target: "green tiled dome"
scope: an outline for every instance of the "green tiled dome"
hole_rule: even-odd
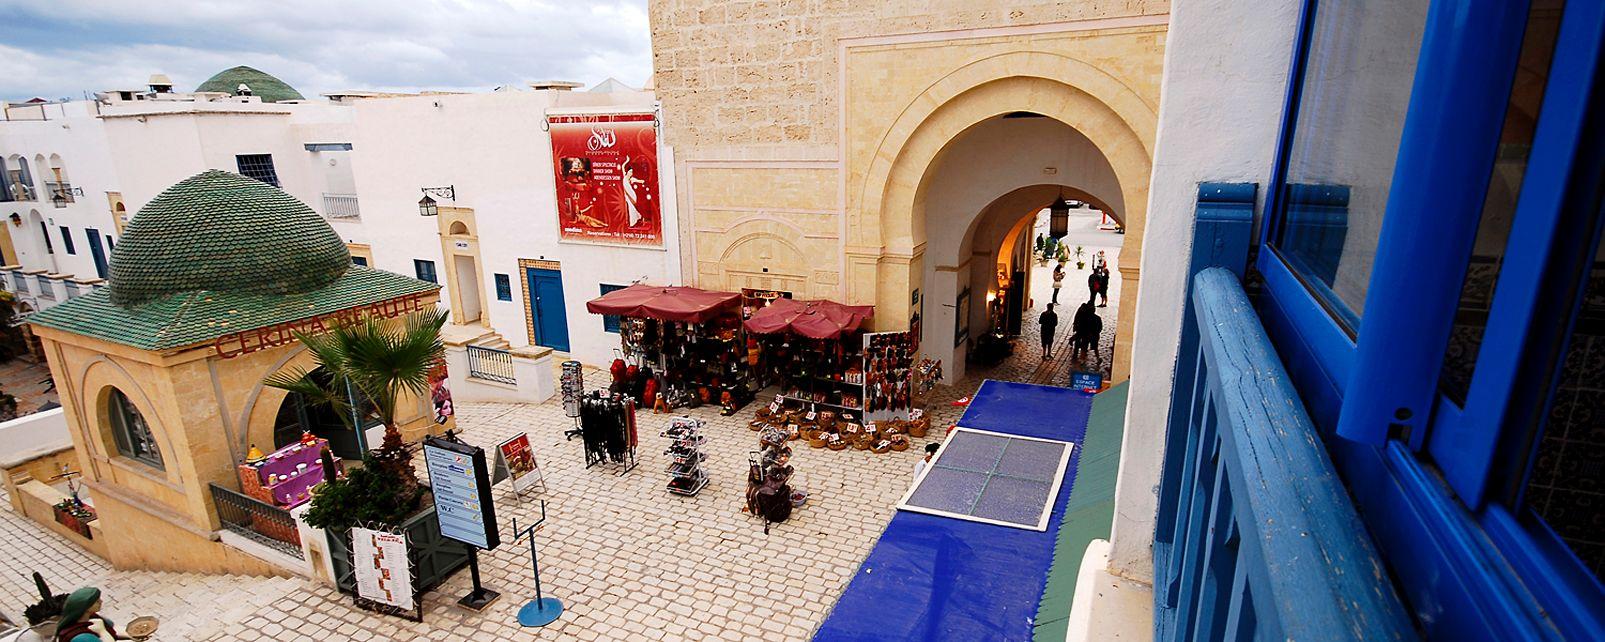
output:
[[[348,249],[331,227],[308,206],[276,187],[222,170],[210,170],[175,184],[145,205],[130,222],[111,255],[108,291],[112,303],[125,306],[138,304],[174,294],[201,291],[247,294],[285,294],[310,292],[329,285],[344,275],[351,265]]]
[[[248,66],[237,66],[218,73],[199,85],[195,92],[220,92],[232,95],[242,83],[248,86],[254,95],[258,97],[264,102],[274,102],[290,100],[304,100],[303,96],[295,89],[274,76]]]

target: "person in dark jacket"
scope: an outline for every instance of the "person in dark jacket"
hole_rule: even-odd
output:
[[[1101,265],[1095,269],[1095,276],[1098,280],[1098,285],[1096,293],[1100,299],[1100,301],[1097,307],[1107,307],[1107,297],[1109,289],[1110,273],[1106,265]]]
[[[1055,304],[1049,303],[1039,319],[1040,330],[1042,346],[1042,359],[1047,360],[1051,358],[1051,350],[1053,339],[1058,321],[1057,315],[1053,310]]]
[[[1081,360],[1084,351],[1090,351],[1097,363],[1101,364],[1101,356],[1098,351],[1098,344],[1102,329],[1102,319],[1098,316],[1093,300],[1088,301],[1080,306],[1073,320],[1072,355],[1072,360]]]

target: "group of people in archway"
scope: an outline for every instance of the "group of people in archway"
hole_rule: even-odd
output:
[[[1101,365],[1101,355],[1098,350],[1102,329],[1102,320],[1097,312],[1096,307],[1106,307],[1110,275],[1107,265],[1100,253],[1088,278],[1089,299],[1078,307],[1072,322],[1071,350],[1073,360],[1080,361],[1089,352],[1097,365]],[[1065,261],[1059,261],[1053,271],[1053,299],[1039,318],[1043,360],[1051,359],[1054,338],[1058,323],[1058,315],[1054,310],[1065,276]]]

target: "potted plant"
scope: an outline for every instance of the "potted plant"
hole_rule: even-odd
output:
[[[1085,252],[1083,246],[1077,245],[1072,254],[1076,260],[1077,270],[1085,269],[1085,263],[1084,258]]]
[[[381,446],[363,455],[363,467],[316,486],[306,518],[308,524],[326,531],[340,589],[351,593],[355,588],[349,553],[349,529],[359,525],[380,525],[405,531],[418,576],[416,587],[421,593],[467,562],[467,547],[441,537],[429,489],[420,484],[412,462],[415,449],[402,440],[397,419],[397,404],[403,396],[424,397],[430,393],[429,374],[444,358],[445,350],[439,334],[447,316],[438,312],[419,312],[406,316],[398,327],[387,328],[375,319],[340,326],[323,335],[296,334],[326,376],[314,377],[307,368],[294,368],[268,376],[264,384],[300,394],[311,403],[328,404],[351,430],[361,430],[352,419],[354,412],[374,414],[385,428]]]

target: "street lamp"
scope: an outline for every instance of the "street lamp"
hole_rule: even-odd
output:
[[[56,208],[64,208],[68,201],[66,194],[63,190],[58,189],[53,192],[51,199],[52,202]]]
[[[1055,202],[1050,205],[1050,221],[1049,236],[1055,239],[1062,238],[1068,234],[1068,218],[1071,205],[1063,196],[1061,192]]]
[[[438,209],[437,202],[426,193],[418,203],[421,216],[429,217],[438,215]]]

